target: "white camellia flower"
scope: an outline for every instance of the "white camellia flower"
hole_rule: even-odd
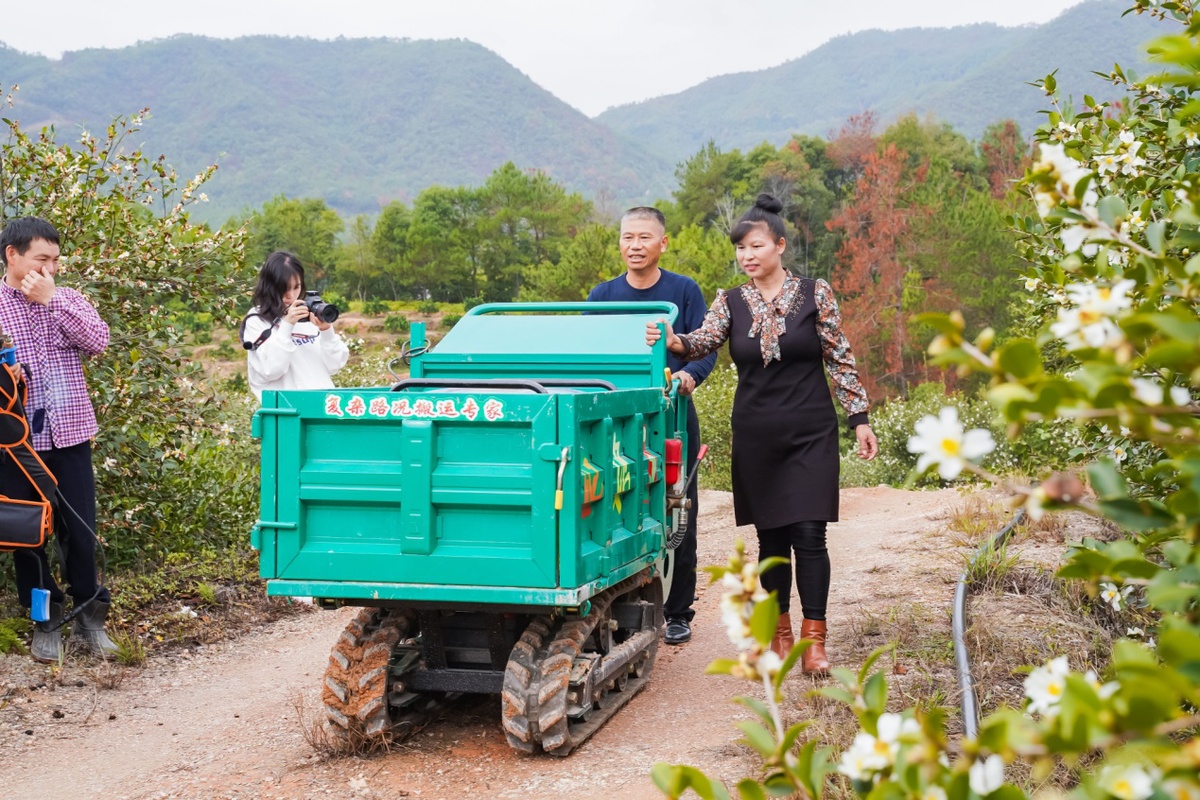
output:
[[[1133,280],[1120,280],[1110,288],[1090,283],[1076,283],[1066,287],[1067,298],[1075,307],[1059,309],[1057,321],[1051,325],[1051,331],[1054,336],[1064,341],[1068,350],[1086,348],[1114,347],[1124,341],[1124,334],[1111,318],[1132,306],[1132,300],[1127,293],[1136,285]]]
[[[1161,405],[1164,401],[1164,385],[1158,381],[1148,378],[1131,378],[1134,398],[1147,405]],[[1191,401],[1190,393],[1185,387],[1177,386],[1171,386],[1167,391],[1171,403],[1178,406],[1188,405]]]
[[[1066,677],[1070,672],[1067,658],[1063,656],[1055,659],[1031,672],[1024,682],[1025,693],[1030,702],[1025,710],[1030,714],[1038,713],[1049,714],[1055,712],[1065,690]]]
[[[1121,162],[1121,156],[1114,154],[1100,154],[1096,159],[1097,169],[1101,175],[1110,174],[1115,174],[1120,170]]]
[[[750,650],[755,644],[745,613],[747,606],[741,599],[740,589],[737,594],[728,594],[721,600],[720,605],[722,620],[726,627],[728,637],[738,651]]]
[[[760,655],[755,665],[756,671],[764,675],[773,676],[779,674],[783,661],[774,651],[768,649]]]
[[[982,797],[987,796],[1001,787],[1004,783],[1004,761],[999,755],[991,755],[986,760],[975,762],[969,769],[969,784],[971,791]]]
[[[947,800],[947,795],[945,791],[941,786],[932,785],[925,788],[920,797],[920,800]]]
[[[1120,800],[1146,800],[1153,792],[1153,780],[1150,774],[1140,765],[1133,764],[1129,765],[1112,765],[1104,767],[1100,772],[1099,781],[1100,786]]]
[[[1140,167],[1145,166],[1147,162],[1144,158],[1136,155],[1141,146],[1141,142],[1136,142],[1120,157],[1121,165],[1120,170],[1122,174],[1132,177],[1137,177],[1140,173]]]
[[[1119,589],[1115,584],[1108,582],[1100,583],[1100,597],[1102,601],[1110,605],[1114,611],[1120,611],[1123,602],[1132,591],[1133,586],[1126,586]]]
[[[1046,512],[1045,505],[1048,499],[1045,489],[1040,486],[1031,490],[1027,496],[1023,504],[1023,508],[1031,521],[1036,522],[1043,518]]]
[[[1107,699],[1113,696],[1119,690],[1120,686],[1119,682],[1114,681],[1102,684],[1101,683],[1097,674],[1094,670],[1088,670],[1083,677],[1092,687],[1102,699]]]
[[[1145,636],[1145,630],[1137,626],[1127,628],[1126,637],[1135,637],[1140,638]]]
[[[893,757],[891,745],[880,741],[866,732],[858,732],[850,748],[844,752],[837,770],[854,780],[864,781],[872,779],[875,773],[891,766]]]
[[[914,719],[905,719],[900,714],[886,713],[879,718],[877,726],[879,740],[891,744],[896,744],[901,736],[919,733],[921,725]]]
[[[1200,138],[1195,131],[1188,131],[1185,138],[1185,146],[1192,147],[1200,146]]]
[[[1172,800],[1200,800],[1200,784],[1181,778],[1172,778],[1162,782],[1162,791]]]
[[[1059,233],[1059,238],[1062,243],[1064,252],[1068,254],[1081,251],[1086,258],[1095,256],[1099,250],[1099,245],[1089,240],[1105,237],[1105,231],[1100,227],[1086,223],[1071,223],[1063,225]]]
[[[1072,195],[1079,180],[1091,174],[1081,163],[1067,155],[1063,144],[1053,144],[1041,143],[1040,148],[1041,159],[1033,166],[1033,171],[1047,171],[1058,182],[1060,193],[1065,196]]]
[[[920,454],[916,469],[921,473],[936,463],[941,479],[953,480],[961,473],[967,461],[975,461],[995,450],[995,443],[990,432],[982,429],[975,429],[965,432],[959,420],[956,408],[948,406],[942,408],[937,417],[926,415],[915,424],[915,435],[909,438],[906,448],[912,453]]]

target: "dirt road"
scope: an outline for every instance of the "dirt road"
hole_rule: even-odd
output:
[[[316,612],[288,619],[234,641],[152,663],[114,689],[98,689],[95,665],[50,681],[48,672],[12,655],[0,659],[0,797],[76,800],[266,798],[570,798],[577,800],[659,797],[647,775],[655,762],[686,763],[703,768],[713,777],[735,779],[753,771],[732,724],[741,710],[728,699],[747,688],[741,681],[703,674],[709,661],[732,654],[718,612],[719,593],[700,578],[693,642],[681,647],[662,646],[650,686],[568,759],[523,756],[508,749],[500,729],[498,697],[484,697],[456,708],[392,752],[366,759],[321,760],[306,741],[304,721],[317,715],[318,690],[332,644],[354,610]],[[839,663],[839,622],[900,594],[944,595],[948,606],[952,589],[943,583],[955,562],[931,556],[930,533],[958,499],[956,491],[908,492],[881,488],[842,491],[842,521],[829,529],[834,578],[830,610],[830,657]],[[739,533],[753,542],[753,529],[734,530],[730,496],[710,491],[702,494],[700,565],[725,562]],[[794,677],[796,692],[808,688],[809,678]]]

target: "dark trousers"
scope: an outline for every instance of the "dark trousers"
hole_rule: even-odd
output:
[[[37,452],[58,482],[58,489],[62,496],[55,511],[55,534],[62,559],[62,576],[76,605],[91,598],[97,592],[98,578],[95,560],[96,542],[94,535],[96,513],[95,482],[89,441],[68,447]],[[19,602],[26,607],[31,606],[31,590],[36,587],[49,590],[52,602],[62,603],[65,595],[52,574],[44,546],[36,549],[16,549],[13,554]],[[0,490],[10,497],[33,500],[37,495],[26,477],[10,459],[4,458],[0,464]],[[101,602],[109,602],[108,589],[101,589],[98,598]],[[74,510],[75,514],[63,506],[63,500]],[[84,525],[74,515],[81,517]]]
[[[695,613],[692,608],[696,587],[698,496],[698,478],[688,487],[687,496],[691,503],[688,522],[682,542],[670,555],[674,562],[671,588],[664,605],[665,618],[681,618],[691,622]],[[694,407],[689,401],[686,424],[688,441],[686,465],[689,474],[695,464],[701,443],[699,421]]]
[[[794,552],[795,575],[804,619],[825,621],[831,571],[826,542],[826,521],[804,521],[777,528],[757,530],[760,562],[772,556],[791,560]],[[776,593],[781,614],[789,611],[793,575],[787,565],[778,565],[760,574],[760,582],[766,591]]]

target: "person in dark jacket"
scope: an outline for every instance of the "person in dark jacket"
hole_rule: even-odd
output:
[[[675,325],[680,331],[689,332],[698,327],[704,318],[706,305],[698,284],[692,278],[662,269],[659,265],[660,256],[669,246],[665,218],[660,210],[650,207],[638,207],[627,210],[621,220],[619,245],[626,272],[593,288],[587,301],[631,302],[666,301],[674,303],[680,311]],[[671,588],[664,605],[666,624],[664,642],[677,646],[690,640],[696,584],[698,493],[697,480],[687,489],[691,507],[683,540],[670,556],[674,559]],[[714,353],[689,363],[670,354],[668,363],[673,377],[680,380],[680,394],[690,395],[710,373],[717,359]],[[694,407],[689,402],[687,422],[688,450],[686,467],[690,473],[695,463],[700,445],[700,426]]]

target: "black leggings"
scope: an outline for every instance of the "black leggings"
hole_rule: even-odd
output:
[[[760,562],[772,556],[790,560],[794,550],[795,573],[804,619],[825,621],[831,573],[830,562],[826,545],[826,521],[804,521],[777,528],[757,530]],[[763,589],[776,592],[781,614],[789,611],[792,585],[791,571],[785,565],[779,565],[764,572],[760,577]]]

